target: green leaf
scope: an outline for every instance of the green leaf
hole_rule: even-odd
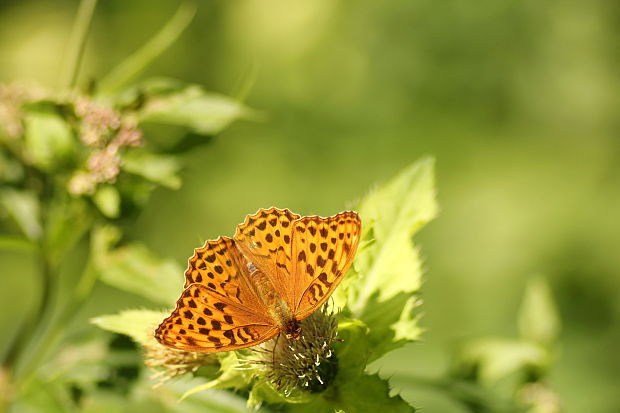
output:
[[[334,295],[336,305],[347,308],[352,316],[361,320],[369,327],[374,359],[407,342],[418,338],[421,331],[417,324],[417,318],[413,312],[420,302],[413,294],[419,290],[422,280],[422,265],[418,250],[413,246],[412,236],[437,214],[435,196],[433,170],[434,159],[426,158],[409,167],[390,182],[367,195],[361,202],[358,210],[363,221],[362,240],[353,267],[342,286]]]
[[[456,373],[467,376],[469,371],[475,371],[481,383],[491,385],[501,379],[515,372],[535,367],[544,371],[551,361],[549,352],[541,346],[526,341],[495,338],[486,338],[473,341],[464,346],[456,361]]]
[[[300,405],[296,405],[290,410],[295,412],[304,413],[327,412],[336,411],[340,410],[349,413],[382,412],[397,412],[408,413],[415,412],[415,408],[409,404],[399,396],[390,396],[390,388],[388,382],[382,379],[377,375],[360,374],[355,380],[351,381],[343,382],[336,392],[328,390],[326,394],[307,404]]]
[[[53,113],[42,112],[38,111],[32,111],[27,113],[24,120],[25,126],[25,146],[29,160],[32,164],[45,171],[53,171],[58,166],[65,162],[75,150],[73,134],[68,124],[59,116]]]
[[[132,173],[143,177],[155,183],[157,183],[172,189],[178,189],[181,185],[181,178],[176,174],[180,171],[181,166],[177,158],[173,156],[157,154],[141,151],[129,151],[123,155],[123,165],[125,170]]]
[[[551,290],[547,282],[543,277],[538,276],[530,279],[526,287],[524,296],[519,315],[519,325],[520,333],[522,338],[544,346],[549,346],[554,343],[557,338],[560,331],[560,318],[553,300]]]
[[[105,216],[109,218],[118,218],[120,211],[120,195],[116,187],[109,185],[100,185],[93,197],[93,201],[97,207],[102,213]]]
[[[200,134],[208,135],[217,134],[235,120],[243,118],[248,118],[255,115],[250,109],[234,99],[218,94],[205,92],[201,87],[193,85],[180,91],[161,96],[151,97],[141,112],[141,121],[185,126]]]
[[[220,376],[216,379],[192,388],[188,390],[181,396],[180,400],[184,400],[188,397],[204,390],[219,388],[241,388],[246,386],[247,381],[245,376],[241,370],[237,368],[238,366],[237,352],[231,351],[224,354],[220,358]]]
[[[178,401],[181,394],[186,393],[188,385],[191,386],[196,379],[185,384],[185,380],[176,380],[166,383],[165,388],[166,392],[171,392],[171,395],[166,394],[162,401],[166,404],[170,411],[182,413],[202,413],[207,412],[230,413],[247,413],[248,411],[244,398],[240,395],[228,391],[213,389],[207,392],[199,392],[186,399],[181,402]],[[261,408],[259,412],[268,412],[268,410]]]
[[[100,275],[100,280],[119,289],[130,292],[149,299],[153,302],[169,306],[176,301],[183,284],[183,269],[174,260],[158,258],[143,245],[136,242],[110,251],[100,251],[95,258],[95,267]]]
[[[0,204],[14,221],[26,237],[31,240],[36,240],[41,237],[42,231],[39,201],[34,193],[29,191],[20,191],[9,188],[5,188],[0,191]]]
[[[371,375],[363,374],[355,381],[346,383],[340,388],[341,399],[338,407],[349,413],[377,411],[412,413],[415,409],[399,396],[390,396],[390,390],[388,382],[382,379],[377,375]]]
[[[338,327],[338,337],[344,341],[334,343],[334,349],[338,362],[338,370],[337,381],[344,382],[357,379],[355,378],[364,371],[370,354],[370,344],[368,340],[368,328],[361,320],[341,318]]]
[[[43,411],[51,413],[61,413],[74,408],[74,404],[69,394],[67,387],[62,385],[60,382],[43,380],[36,377],[24,388],[22,388],[20,394],[14,399],[15,403],[11,411],[18,412],[39,412]]]
[[[149,310],[126,310],[117,314],[109,315],[104,315],[91,319],[92,323],[105,330],[129,336],[135,341],[141,345],[152,344],[156,343],[153,332],[157,327],[168,315],[168,313]]]

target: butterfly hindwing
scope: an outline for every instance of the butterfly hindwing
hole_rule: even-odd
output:
[[[256,345],[273,337],[279,332],[278,328],[267,319],[259,317],[251,311],[234,303],[224,302],[221,296],[203,285],[195,283],[186,288],[177,302],[176,307],[172,314],[162,322],[155,332],[155,338],[162,344],[181,350],[200,352],[208,352],[227,351]]]
[[[295,301],[294,314],[299,319],[303,319],[312,313],[326,301],[340,282],[350,266],[356,253],[361,231],[361,220],[358,214],[350,210],[328,218],[313,216],[304,217],[294,222],[293,243],[292,251],[294,266],[293,273],[294,283],[292,287],[294,291]]]

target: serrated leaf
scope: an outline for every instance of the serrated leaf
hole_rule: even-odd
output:
[[[176,157],[168,155],[157,154],[141,151],[129,151],[123,155],[123,166],[125,170],[132,173],[143,177],[151,181],[172,189],[178,189],[181,185],[181,178],[177,175],[182,166]]]
[[[95,261],[96,269],[100,275],[100,280],[119,289],[130,292],[149,299],[153,302],[169,306],[176,301],[183,284],[183,269],[173,260],[160,258],[148,250],[143,244],[133,243],[113,250],[100,252]]]
[[[208,135],[217,134],[235,120],[253,116],[252,111],[241,103],[231,98],[218,94],[205,92],[199,86],[190,86],[181,91],[162,96],[155,97],[150,99],[140,113],[140,120],[146,122],[153,122],[184,126],[189,128],[200,134]]]
[[[153,334],[155,328],[169,315],[164,312],[140,309],[142,310],[128,310],[112,315],[104,315],[91,319],[92,323],[105,330],[129,336],[135,341],[141,345],[152,344],[156,344]]]
[[[556,340],[560,330],[560,318],[553,300],[550,287],[544,278],[540,277],[533,277],[527,284],[519,315],[519,326],[521,337],[525,339],[544,346],[549,346]]]
[[[360,252],[355,259],[355,270],[359,273],[363,273],[363,277],[354,284],[352,291],[354,299],[349,301],[349,308],[357,315],[362,313],[371,296],[376,295],[380,303],[403,292],[413,292],[419,289],[421,282],[421,265],[419,255],[410,240],[415,233],[436,215],[437,211],[435,196],[433,170],[434,161],[429,158],[418,162],[408,168],[386,185],[370,193],[360,202],[359,212],[363,220],[370,223],[372,231],[366,233],[376,241]]]
[[[341,291],[336,291],[334,298],[337,306],[346,307],[352,316],[361,320],[369,327],[373,353],[371,359],[375,359],[393,349],[418,338],[420,332],[414,310],[419,302],[413,294],[419,290],[422,277],[422,268],[420,256],[412,241],[413,235],[437,214],[435,196],[433,170],[434,161],[428,157],[412,165],[387,184],[372,192],[362,200],[358,209],[363,221],[362,247],[358,251],[353,267]]]
[[[418,297],[412,296],[406,302],[401,313],[398,321],[390,326],[392,330],[394,330],[395,334],[394,341],[412,341],[416,340],[420,337],[422,330],[417,323],[419,316],[414,314],[414,310],[420,305],[420,301]]]
[[[24,120],[25,126],[25,134],[24,138],[26,151],[30,162],[39,168],[48,172],[54,170],[56,166],[64,162],[74,150],[74,140],[72,132],[68,124],[59,116],[53,113],[35,111],[27,113]]]

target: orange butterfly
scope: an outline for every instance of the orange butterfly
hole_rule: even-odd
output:
[[[302,217],[286,209],[271,208],[246,217],[245,222],[238,226],[234,238],[221,237],[214,241],[207,241],[202,248],[196,249],[185,272],[185,288],[171,315],[162,322],[155,332],[155,338],[162,344],[176,349],[198,352],[213,352],[234,350],[257,345],[281,333],[290,339],[298,339],[301,335],[300,321],[313,313],[327,300],[344,277],[354,258],[360,238],[361,220],[357,212],[347,211],[328,218],[313,216]]]

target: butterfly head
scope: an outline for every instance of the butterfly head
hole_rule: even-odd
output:
[[[298,340],[301,336],[301,326],[298,320],[292,318],[286,325],[285,335],[287,339],[291,339]]]

